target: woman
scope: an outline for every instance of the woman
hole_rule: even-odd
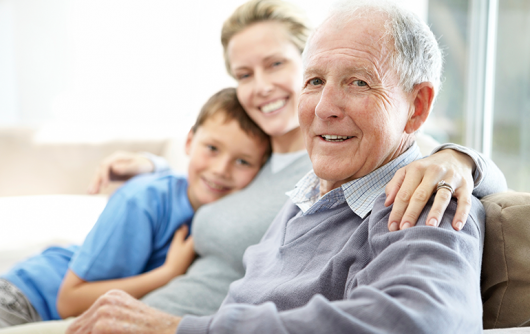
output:
[[[256,178],[248,187],[241,191],[202,208],[196,213],[192,227],[196,251],[199,256],[190,267],[185,275],[179,276],[167,285],[142,298],[145,303],[172,314],[179,315],[189,314],[202,315],[212,314],[217,310],[225,296],[230,283],[244,275],[242,256],[247,247],[258,242],[286,200],[284,193],[294,187],[295,183],[312,168],[306,152],[298,124],[297,111],[298,97],[302,83],[302,61],[301,54],[309,33],[308,25],[298,9],[287,3],[277,0],[251,0],[236,10],[223,26],[222,39],[227,70],[238,82],[238,98],[250,116],[271,138],[273,153]],[[426,201],[398,194],[412,194],[416,188],[425,193],[431,194],[439,181],[443,179],[456,189],[455,196],[463,203],[470,195],[473,182],[471,172],[475,167],[469,157],[451,150],[444,150],[399,172],[387,188],[389,205],[396,198],[392,220],[397,219],[402,227],[413,225]],[[133,168],[133,174],[153,170],[153,165],[148,159],[137,154],[128,153],[113,156],[102,164],[92,184],[92,189],[97,192],[101,183],[107,182],[110,171],[120,174],[120,167]],[[479,174],[488,175],[488,180],[497,179],[495,191],[504,190],[502,174],[492,164],[477,160]],[[437,211],[444,212],[447,202],[437,196]],[[464,207],[454,221],[464,221],[467,213]],[[490,186],[482,181],[481,192],[493,192]]]

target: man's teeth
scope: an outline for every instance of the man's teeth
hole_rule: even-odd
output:
[[[276,101],[275,101],[265,105],[260,108],[263,113],[270,113],[274,111],[279,109],[285,105],[287,101],[286,99],[281,99]]]
[[[354,137],[352,136],[348,136],[330,135],[321,135],[321,137],[325,139],[327,141],[340,142],[349,139]]]

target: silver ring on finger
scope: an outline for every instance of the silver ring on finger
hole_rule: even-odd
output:
[[[441,180],[437,185],[436,192],[438,192],[441,188],[446,189],[450,191],[452,197],[454,193],[454,190],[452,186],[444,181],[445,180]]]

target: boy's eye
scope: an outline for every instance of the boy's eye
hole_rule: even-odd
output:
[[[365,81],[361,80],[355,80],[353,83],[358,86],[361,87],[368,86],[368,85]]]
[[[319,78],[312,78],[314,79],[310,79],[308,82],[310,85],[315,86],[322,85],[323,83],[323,81]]]
[[[243,159],[238,159],[237,158],[236,163],[240,165],[250,166],[250,163],[247,161]]]

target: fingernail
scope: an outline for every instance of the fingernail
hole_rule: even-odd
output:
[[[437,227],[438,225],[437,219],[433,218],[431,218],[428,223],[428,225],[432,226]]]
[[[393,222],[390,224],[389,231],[396,231],[398,230],[398,226],[397,222]]]
[[[407,222],[403,224],[402,229],[406,229],[411,227],[411,224],[408,222]]]
[[[460,231],[463,227],[463,223],[461,222],[457,222],[456,226],[457,224],[457,230]]]

